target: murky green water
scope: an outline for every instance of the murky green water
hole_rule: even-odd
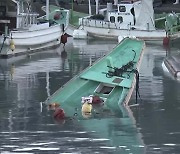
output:
[[[140,73],[140,93],[142,101],[140,107],[134,107],[128,108],[123,112],[127,112],[128,116],[120,118],[113,115],[110,117],[101,117],[89,120],[67,119],[58,123],[53,119],[52,114],[45,106],[41,106],[41,102],[45,101],[47,97],[52,94],[65,83],[97,59],[105,54],[115,46],[116,42],[110,41],[100,41],[93,40],[89,41],[71,41],[66,45],[65,50],[61,48],[54,49],[41,52],[31,55],[5,60],[0,59],[0,149],[1,153],[25,153],[29,154],[34,153],[86,153],[106,153],[139,154],[143,153],[152,154],[161,154],[180,153],[180,82],[175,79],[163,71],[162,67],[162,63],[166,55],[166,50],[160,45],[148,44],[145,53],[141,66]],[[136,102],[134,93],[130,103]],[[176,52],[180,49],[174,48],[173,51]],[[173,45],[178,45],[176,41]]]

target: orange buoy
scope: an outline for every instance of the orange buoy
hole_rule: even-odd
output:
[[[163,41],[163,45],[166,46],[170,45],[169,44],[169,37],[165,36],[167,37],[164,37]]]
[[[65,113],[63,109],[59,108],[58,108],[56,109],[55,110],[55,111],[53,115],[53,116],[56,120],[60,120],[65,118]]]
[[[103,103],[103,100],[98,96],[93,96],[92,104],[93,103],[94,104],[98,104]]]
[[[48,108],[50,110],[54,110],[60,106],[60,104],[55,102],[50,104],[49,103]]]
[[[54,15],[54,20],[59,20],[60,18],[60,13],[59,15],[58,13]]]

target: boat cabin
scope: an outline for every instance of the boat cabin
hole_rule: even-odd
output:
[[[27,27],[27,28],[31,26],[32,25],[37,23],[37,17],[40,15],[32,12],[31,7],[31,2],[30,2],[26,0],[18,0],[20,1],[12,0],[1,0],[0,5],[0,33],[6,33],[7,30],[8,32],[7,28],[8,26],[8,29],[15,29],[20,28],[22,29]]]
[[[127,28],[127,25],[135,25],[135,19],[134,8],[133,3],[129,3],[131,2],[127,3],[121,3],[117,5],[113,6],[112,7],[112,3],[108,3],[107,6],[107,13],[108,11],[107,18],[109,19],[106,19],[112,23],[116,23],[120,24],[123,23],[122,27],[125,24]]]
[[[116,5],[114,5],[111,3],[107,3],[107,8],[101,9],[97,12],[99,13],[97,14],[79,19],[79,24],[84,26],[95,27],[99,27],[111,29],[131,29],[148,30],[155,30],[154,17],[154,13],[152,0],[138,0],[136,1],[122,1]]]

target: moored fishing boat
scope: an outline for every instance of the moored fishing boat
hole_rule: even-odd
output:
[[[33,9],[33,1],[29,0],[12,0],[4,1],[1,2],[1,8],[0,19],[1,24],[0,29],[1,33],[0,40],[0,57],[9,57],[34,51],[37,51],[37,49],[42,49],[60,44],[60,39],[67,27],[69,22],[69,10],[62,9],[58,9],[51,11],[49,5],[49,0],[46,0],[46,15],[40,17]]]
[[[125,107],[123,106],[128,104],[136,82],[137,84],[136,88],[138,88],[138,79],[139,75],[138,72],[143,54],[145,45],[143,41],[135,39],[126,38],[118,45],[108,54],[83,71],[83,72],[76,76],[67,83],[46,100],[45,102],[49,107],[54,109],[57,107],[61,109],[60,116],[65,113],[65,116],[69,117],[73,117],[76,111],[79,119],[83,116],[89,116],[93,115],[93,110],[94,104],[99,104],[103,110],[112,110],[119,115],[121,109]],[[58,115],[55,111],[55,117],[58,117]]]
[[[155,20],[154,16],[153,1],[151,0],[138,0],[134,1],[122,1],[118,4],[116,0],[113,6],[112,3],[107,3],[107,8],[97,10],[95,15],[89,15],[85,17],[79,19],[79,30],[85,30],[89,36],[116,39],[120,36],[122,37],[133,36],[137,38],[143,39],[146,41],[163,41],[164,38],[169,37],[172,39],[180,38],[180,25],[179,21],[180,17],[177,14],[173,13],[168,14],[167,17],[159,18]],[[98,9],[98,0],[96,2]]]

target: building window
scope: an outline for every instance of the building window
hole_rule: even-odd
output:
[[[123,17],[122,16],[118,16],[117,21],[120,23],[124,22],[123,21]]]
[[[110,17],[110,22],[113,23],[115,23],[115,17],[113,16]]]
[[[122,12],[126,12],[126,7],[124,6],[119,6],[119,11]]]
[[[6,7],[4,6],[0,6],[0,17],[4,17],[6,14]]]

